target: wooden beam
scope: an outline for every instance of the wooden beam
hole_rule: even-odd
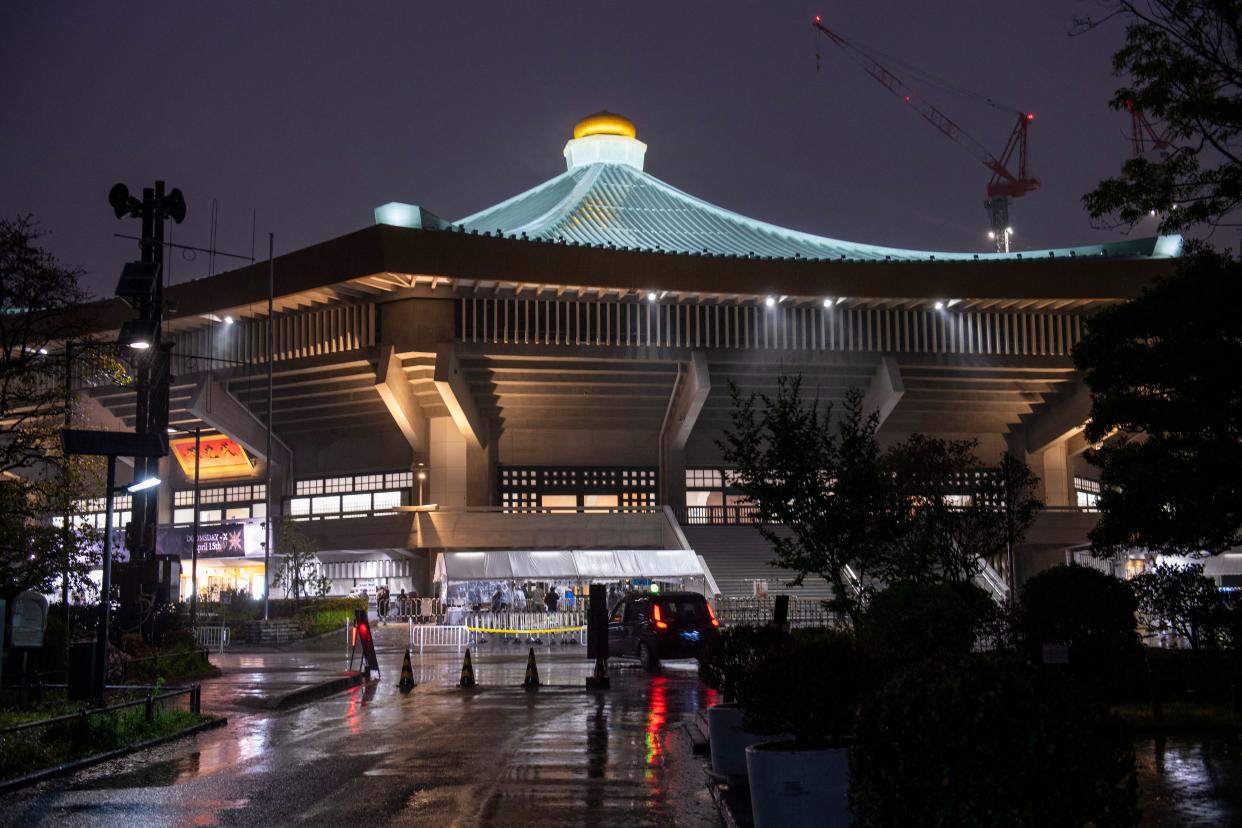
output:
[[[414,394],[413,389],[393,346],[389,345],[382,349],[376,368],[374,388],[392,416],[393,420],[414,451],[424,453],[429,450],[428,424],[427,419]]]

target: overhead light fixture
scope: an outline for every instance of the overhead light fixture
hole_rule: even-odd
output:
[[[120,343],[136,350],[145,350],[151,348],[155,340],[157,329],[157,322],[153,320],[136,319],[125,322],[121,327],[118,338]]]
[[[952,299],[947,302],[947,307],[951,308],[958,304],[963,300],[960,299]]]
[[[937,310],[940,310],[944,309],[944,301],[936,301],[933,307]]]
[[[160,478],[156,477],[152,477],[133,483],[126,488],[131,493],[136,493],[141,491],[159,486],[161,482]]]
[[[230,325],[234,324],[235,319],[231,316],[225,316],[223,320],[225,324]]]
[[[826,308],[831,308],[834,303],[832,298],[825,298],[823,301],[823,306]]]
[[[765,298],[765,305],[770,308],[776,304],[776,300],[773,297],[769,296]]]
[[[1006,227],[1005,230],[1006,235],[1010,235],[1014,234],[1014,231],[1012,227]]]
[[[996,233],[993,231],[988,231],[987,236],[989,239],[993,239],[993,241],[996,237]]]
[[[835,304],[839,305],[846,301],[846,297],[841,297],[836,299]]]
[[[657,293],[654,291],[650,291],[647,295],[648,301],[653,302],[657,301],[658,297]]]
[[[166,428],[166,432],[170,434],[174,434],[178,433],[178,429],[177,429],[173,427],[169,426],[167,427]]]

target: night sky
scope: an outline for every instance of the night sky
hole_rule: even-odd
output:
[[[42,243],[67,264],[84,268],[87,288],[107,294],[137,245],[111,237],[114,232],[137,233],[137,222],[114,220],[105,195],[117,180],[137,189],[159,177],[184,190],[190,213],[173,240],[206,247],[212,199],[219,201],[218,249],[249,254],[253,211],[257,211],[258,254],[266,254],[266,232],[274,232],[278,254],[370,225],[374,206],[392,200],[415,203],[455,220],[564,171],[561,151],[577,119],[602,107],[628,116],[648,146],[646,170],[683,190],[741,213],[790,227],[848,240],[931,249],[986,250],[985,167],[913,114],[808,24],[816,12],[840,32],[922,70],[1036,113],[1031,139],[1033,170],[1045,186],[1013,207],[1016,249],[1107,241],[1120,233],[1091,228],[1079,198],[1103,177],[1115,174],[1128,152],[1128,118],[1106,107],[1115,85],[1109,59],[1123,37],[1118,24],[1082,37],[1067,37],[1073,15],[1099,11],[1090,0],[915,2],[514,2],[432,3],[224,2],[184,3],[8,0],[0,8],[0,215],[34,214],[47,234]],[[931,99],[998,154],[1012,126],[1011,115],[919,83]],[[173,281],[207,274],[207,258],[174,258]]]

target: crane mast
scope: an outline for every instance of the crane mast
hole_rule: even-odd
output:
[[[1009,204],[1011,200],[1038,189],[1041,182],[1028,174],[1028,128],[1034,117],[1033,113],[1011,110],[1018,118],[1003,151],[998,159],[978,140],[964,130],[951,118],[938,108],[924,99],[909,85],[875,58],[841,35],[825,26],[820,16],[816,16],[812,25],[879,83],[912,108],[925,120],[947,137],[965,149],[992,172],[986,188],[987,197],[983,205],[988,210],[991,229],[988,236],[994,240],[998,252],[1009,252],[1009,241],[1012,231],[1009,222]],[[1017,173],[1010,169],[1016,155]]]

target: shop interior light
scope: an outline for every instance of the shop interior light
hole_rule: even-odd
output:
[[[156,477],[152,477],[131,484],[126,488],[130,493],[134,493],[159,486],[161,482],[160,478]]]

